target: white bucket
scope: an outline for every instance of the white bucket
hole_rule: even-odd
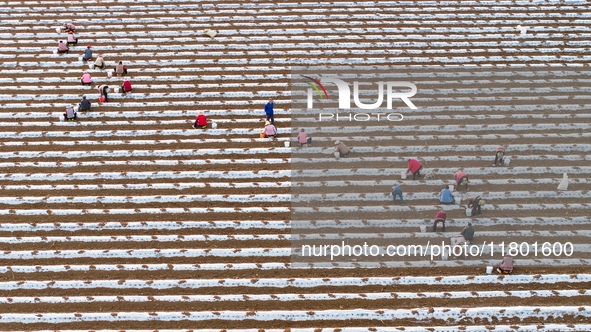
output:
[[[486,269],[486,274],[490,274],[488,275],[492,274],[493,268],[492,266],[487,266]]]
[[[290,147],[290,142],[289,141],[285,141],[284,144],[285,147]]]
[[[407,173],[406,172],[402,172],[401,175],[401,179],[404,180],[407,178]]]
[[[107,73],[108,78],[111,78],[112,77],[112,73],[113,72],[109,71]]]
[[[114,93],[119,93],[120,88],[118,87],[114,87],[116,88],[112,88],[114,89]]]
[[[61,33],[61,27],[57,27],[56,29],[56,33],[59,33],[57,34]]]
[[[426,233],[426,226],[420,226],[420,229],[421,233]]]
[[[340,158],[340,154],[337,150],[337,152],[334,152],[334,157],[338,159]]]
[[[78,60],[82,62],[83,61],[83,57],[81,56],[77,58],[79,59]]]
[[[504,166],[509,166],[510,164],[510,158],[506,157],[504,159]]]
[[[449,185],[449,188],[451,192],[453,192],[455,187],[454,185]]]
[[[132,92],[128,92],[125,94],[129,97],[132,97]]]
[[[472,217],[471,211],[472,213],[472,209],[470,208],[466,208],[466,216],[470,217],[471,215]]]
[[[94,63],[89,63],[88,67],[89,65],[89,69],[94,69],[95,67]]]
[[[216,129],[217,127],[217,123],[216,122],[212,122],[211,126],[212,124],[212,129]]]
[[[58,50],[56,49],[54,49],[53,52],[53,54],[58,54]]]
[[[447,261],[448,260],[448,256],[444,254],[443,253],[441,257],[443,261]]]
[[[65,119],[63,115],[59,117],[60,122],[65,122]]]
[[[73,107],[74,112],[78,112],[79,108],[80,107],[77,106]]]

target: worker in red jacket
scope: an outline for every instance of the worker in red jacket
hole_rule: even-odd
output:
[[[447,217],[445,211],[442,210],[438,212],[435,217],[433,227],[433,232],[437,232],[437,229],[440,228],[442,232],[445,232],[445,222]]]
[[[412,173],[413,175],[413,179],[414,181],[416,176],[421,177],[420,171],[423,169],[423,166],[418,160],[414,159],[409,159],[408,162],[408,166],[407,173]]]
[[[465,186],[465,189],[468,190],[468,185],[469,181],[467,173],[466,173],[462,171],[456,171],[454,174],[454,179],[456,183],[456,187],[458,191],[459,190],[461,185]]]
[[[194,128],[198,128],[199,127],[203,129],[205,129],[207,126],[207,121],[206,117],[203,112],[199,112],[199,113],[193,126]]]

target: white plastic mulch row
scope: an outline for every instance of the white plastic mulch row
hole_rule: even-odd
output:
[[[42,196],[0,197],[0,204],[14,205],[44,203],[50,204],[69,203],[75,203],[92,204],[96,203],[111,204],[123,204],[132,203],[136,204],[153,203],[188,202],[234,202],[239,203],[262,202],[305,202],[314,201],[337,202],[355,201],[360,202],[371,202],[389,200],[391,197],[390,193],[369,193],[365,194],[353,193],[340,194],[336,193],[328,193],[326,194],[297,194],[293,196],[289,194],[279,194],[275,195],[265,194],[235,195],[222,194],[214,195],[157,195],[111,196]],[[591,191],[522,191],[500,192],[488,192],[484,193],[467,191],[462,193],[458,199],[472,195],[478,195],[487,200],[494,200],[545,198],[572,198],[576,199],[591,198]],[[425,192],[412,192],[405,194],[405,200],[439,200],[439,193]]]
[[[483,320],[512,319],[516,317],[521,319],[530,318],[545,319],[566,316],[583,317],[588,319],[591,315],[591,307],[585,306],[564,306],[544,307],[522,306],[514,307],[509,306],[505,307],[498,307],[448,308],[444,307],[430,308],[369,310],[363,309],[304,311],[295,310],[283,311],[215,311],[192,311],[176,312],[172,311],[160,312],[116,312],[116,316],[109,312],[55,313],[36,314],[32,313],[3,313],[0,318],[0,323],[19,323],[24,324],[47,323],[64,323],[105,321],[112,322],[137,321],[203,321],[216,320],[243,321],[247,320],[264,321],[304,321],[308,322],[334,320],[340,321],[347,320],[388,320],[394,323],[398,320],[410,319],[419,321],[438,320],[444,320],[450,323],[464,323],[468,321],[474,322]]]
[[[464,197],[468,197],[472,195],[477,195],[486,200],[494,200],[544,198],[591,198],[591,191],[523,191],[497,192],[493,191],[481,192],[465,191],[460,194],[456,193],[456,198]],[[354,201],[361,202],[382,201],[392,198],[390,193],[376,193],[369,192],[367,193],[336,193],[314,194],[295,194],[291,202],[324,201],[336,202],[343,201]],[[63,201],[64,198],[57,196],[48,198],[42,197],[25,197],[21,198],[11,197],[0,197],[0,203],[11,204],[33,203],[38,201],[51,202]],[[427,192],[405,192],[404,197],[405,201],[420,200],[427,199],[439,201],[439,193]],[[93,202],[97,201],[83,196],[74,198],[81,201],[86,200]],[[104,202],[110,202],[108,199]],[[129,199],[130,202],[135,199]],[[112,200],[118,199],[114,197]]]
[[[407,292],[365,293],[341,293],[337,292],[328,294],[302,293],[280,294],[252,294],[230,295],[181,295],[145,296],[133,295],[111,296],[69,296],[9,297],[0,297],[0,304],[28,304],[37,303],[56,304],[116,302],[124,302],[133,303],[154,301],[159,302],[225,302],[234,301],[238,302],[251,301],[273,301],[277,302],[296,301],[323,301],[346,300],[402,300],[425,299],[429,298],[438,299],[516,298],[532,298],[563,297],[591,296],[591,290],[521,290],[519,291],[477,291],[423,292],[419,293]]]
[[[292,196],[288,194],[269,195],[265,194],[235,195],[225,195],[169,195],[147,196],[68,196],[28,197],[0,197],[0,204],[9,204],[13,205],[43,203],[83,203],[88,204],[97,203],[101,203],[110,204],[108,203],[120,204],[135,203],[139,204],[148,203],[192,202],[234,202],[238,203],[257,202],[289,202]]]
[[[27,215],[31,216],[42,215],[114,215],[137,214],[183,214],[187,213],[196,214],[221,213],[289,213],[293,210],[288,207],[248,207],[224,208],[220,207],[198,208],[179,208],[165,207],[160,208],[112,209],[0,209],[0,215]],[[411,206],[367,206],[345,207],[321,207],[317,208],[299,207],[294,207],[293,212],[314,214],[319,213],[373,212],[374,213],[398,211],[414,212],[417,211],[463,210],[464,208],[458,205],[415,205]],[[554,210],[591,209],[591,203],[553,204],[491,204],[489,203],[481,209],[485,211],[501,211],[506,210],[511,211]]]
[[[0,267],[0,272],[5,273],[12,271],[19,273],[65,273],[73,271],[196,271],[233,271],[256,270],[290,270],[313,269],[347,269],[370,268],[406,268],[413,267],[422,268],[445,267],[473,267],[494,266],[498,265],[500,258],[489,260],[443,260],[397,261],[375,262],[349,263],[345,262],[293,264],[287,262],[255,263],[215,263],[193,264],[106,264],[84,265],[17,265]],[[591,265],[591,260],[579,259],[562,259],[558,261],[554,259],[519,259],[519,266],[561,266],[566,267]]]
[[[525,131],[523,135],[531,134],[527,131],[566,130],[584,131],[591,129],[591,125],[587,123],[564,123],[562,124],[507,124],[485,125],[467,125],[463,127],[452,125],[441,126],[437,125],[431,126],[407,126],[357,127],[353,126],[337,127],[324,126],[316,128],[306,128],[308,134],[323,133],[333,133],[341,136],[344,132],[351,133],[374,133],[382,131],[395,133],[404,132],[413,133],[420,132],[424,133],[441,132],[456,135],[458,131],[462,133],[471,132]],[[170,135],[183,136],[238,135],[242,134],[257,135],[261,129],[239,128],[225,129],[221,128],[204,130],[184,129],[124,130],[60,131],[38,131],[16,132],[6,131],[0,132],[0,138],[11,138],[16,139],[46,137],[68,137],[72,138],[87,137],[135,137],[159,135],[165,136]],[[78,127],[79,123],[45,122],[38,122],[35,126],[49,126],[47,125]],[[280,133],[291,133],[291,128],[283,128],[279,125],[278,129]],[[6,126],[14,126],[14,123],[6,122]],[[132,124],[128,121],[123,121],[124,124]]]
[[[354,157],[343,159],[329,158],[309,158],[305,159],[297,158],[279,158],[217,159],[189,159],[175,160],[171,159],[153,160],[112,160],[90,161],[46,161],[0,162],[0,167],[40,167],[44,168],[49,167],[55,168],[60,167],[71,168],[69,167],[100,166],[138,166],[142,165],[159,166],[193,165],[228,164],[282,164],[284,165],[292,163],[330,163],[389,162],[400,162],[405,163],[409,157]],[[517,161],[528,161],[532,160],[539,161],[557,160],[580,161],[591,161],[591,155],[519,155],[510,157]],[[455,162],[478,161],[484,161],[489,162],[494,160],[493,156],[488,155],[486,156],[441,156],[435,157],[425,156],[421,156],[420,160],[424,162],[443,161]],[[507,182],[509,180],[490,180],[472,179],[471,183],[487,183],[487,181],[503,181]],[[515,181],[554,181],[551,179],[511,179]],[[571,181],[581,181],[586,182],[586,178],[578,178]],[[268,142],[268,139],[256,139],[257,142]],[[277,141],[287,140],[287,138],[278,138]],[[422,180],[428,184],[435,181]],[[337,185],[338,181],[327,181]],[[383,183],[388,183],[388,181],[383,181]]]
[[[94,230],[98,231],[115,230],[170,230],[193,229],[281,229],[285,230],[290,228],[290,222],[286,220],[285,221],[275,220],[264,221],[258,220],[231,220],[227,221],[146,221],[118,222],[114,221],[108,222],[73,222],[51,223],[36,223],[32,224],[22,223],[0,223],[0,231],[10,232],[19,231],[35,232],[40,231],[69,231],[73,232],[83,230]],[[561,219],[568,223],[572,223],[572,219],[569,218]]]
[[[4,173],[0,173],[0,180],[18,181],[29,180],[51,181],[70,180],[84,180],[107,179],[181,179],[185,178],[198,179],[206,179],[210,178],[217,179],[273,178],[289,177],[291,174],[291,170],[284,170],[268,171],[263,170],[259,171],[168,171],[146,172],[98,172],[94,173],[90,172],[86,173],[14,173],[10,174]]]
[[[473,267],[494,266],[499,265],[499,259],[489,260],[439,260],[368,262],[347,263],[343,262],[301,264],[297,263],[293,264],[287,262],[279,263],[217,263],[195,264],[116,264],[76,265],[28,265],[0,267],[0,271],[4,273],[11,271],[22,273],[41,273],[48,272],[55,273],[75,271],[179,271],[214,271],[275,270],[335,269],[355,269],[362,268],[366,269],[379,268],[401,268],[418,267],[422,268],[443,267],[456,267],[469,266]],[[591,260],[579,259],[562,259],[558,261],[554,259],[519,259],[519,266],[533,266],[548,265],[566,267],[591,265]]]
[[[113,230],[168,230],[201,229],[270,229],[289,230],[293,223],[287,220],[283,221],[275,220],[266,221],[254,220],[231,220],[229,221],[165,221],[109,222],[76,222],[48,223],[0,223],[0,232],[14,232],[18,231],[33,232],[67,231],[72,232],[84,230],[102,231]],[[510,218],[481,217],[472,218],[450,218],[446,222],[450,224],[466,224],[470,222],[474,222],[481,226],[486,226],[502,224],[521,225],[537,225],[541,224],[562,226],[569,225],[588,225],[591,221],[591,217],[532,217]],[[398,220],[403,227],[417,227],[432,223],[432,219],[398,219],[382,220],[378,219],[354,220],[340,219],[338,222],[334,220],[314,220],[314,226],[307,220],[301,220],[296,227],[301,228],[300,222],[308,227],[321,228],[339,228],[372,227],[376,228],[396,226]]]
[[[545,274],[541,275],[507,275],[500,279],[498,275],[471,275],[415,277],[406,276],[390,278],[382,277],[373,277],[363,278],[359,277],[329,278],[295,278],[217,279],[187,279],[145,280],[134,279],[126,280],[57,280],[35,281],[29,280],[0,282],[0,290],[49,289],[91,289],[98,288],[121,289],[138,289],[142,288],[155,289],[185,288],[189,289],[211,287],[246,287],[250,288],[265,287],[285,288],[290,287],[305,288],[326,287],[365,286],[418,285],[472,285],[495,284],[499,285],[514,284],[552,284],[560,282],[575,284],[580,283],[587,283],[591,281],[591,274]]]
[[[428,145],[388,146],[365,146],[355,145],[354,141],[350,143],[353,153],[422,153],[445,152],[457,151],[458,152],[471,152],[476,151],[494,153],[499,145],[480,145],[476,144],[468,145],[442,145],[432,144]],[[562,152],[579,151],[586,152],[591,151],[591,144],[511,144],[510,151],[516,154],[520,152],[532,150],[554,152]],[[295,150],[295,152],[306,153],[334,154],[333,148],[312,147],[300,150]]]
[[[302,213],[308,213],[313,215],[319,213],[335,213],[340,214],[350,212],[368,212],[375,213],[397,211],[397,212],[438,211],[443,210],[447,211],[458,210],[464,210],[464,207],[459,205],[423,205],[401,206],[397,205],[395,206],[357,206],[313,207],[292,207],[293,212]],[[563,209],[567,210],[576,209],[591,209],[591,203],[553,204],[494,204],[488,203],[482,207],[482,211],[527,211],[540,210],[544,211],[549,210]],[[16,210],[18,214],[23,213],[27,210]],[[0,210],[0,214],[6,214],[5,210]]]
[[[160,190],[181,190],[193,188],[270,188],[274,189],[281,188],[291,188],[291,182],[204,182],[180,183],[150,183],[110,184],[103,184],[95,185],[93,184],[69,185],[4,185],[0,186],[2,190],[87,190],[143,190],[147,189]],[[577,182],[575,178],[571,183],[587,183],[585,182]]]
[[[281,153],[289,153],[293,151],[288,147],[266,147],[264,148],[233,148],[215,149],[211,148],[162,150],[96,150],[86,151],[82,150],[70,151],[32,151],[0,152],[0,159],[19,158],[66,158],[70,159],[77,158],[102,157],[108,156],[117,157],[137,157],[141,156],[158,157],[170,157],[216,155],[243,155]],[[454,151],[459,152],[472,152],[476,150],[495,153],[497,146],[471,146],[432,145],[428,146],[386,147],[368,147],[356,146],[352,148],[352,153],[426,153]],[[576,151],[591,152],[591,144],[533,144],[531,145],[511,146],[512,151],[519,151],[540,150],[552,152],[569,152]],[[329,155],[335,154],[333,148],[307,148],[300,150],[294,150],[295,153],[311,153]]]
[[[129,258],[133,259],[140,258],[160,258],[183,257],[288,257],[291,253],[291,248],[241,248],[221,249],[215,248],[213,249],[131,249],[127,250],[123,249],[91,250],[64,250],[50,251],[46,250],[36,251],[5,251],[0,254],[0,259],[15,259],[19,260],[40,259],[52,259],[57,258],[61,259],[90,258]],[[587,245],[580,245],[582,247]]]
[[[560,107],[569,113],[564,114],[541,114],[532,112],[539,111],[546,111],[547,105],[528,105],[528,113],[518,114],[489,114],[485,115],[471,114],[437,115],[405,115],[403,119],[412,120],[451,120],[470,119],[474,120],[497,119],[530,119],[535,118],[542,119],[557,118],[555,119],[566,118],[570,119],[577,118],[590,118],[591,114],[585,113],[570,113],[586,111],[581,105],[552,105],[554,109]],[[189,110],[135,111],[131,110],[121,111],[100,111],[93,109],[94,111],[79,115],[85,118],[160,118],[195,117],[200,112],[196,110]],[[235,123],[259,121],[265,114],[261,108],[250,110],[233,109],[225,110],[207,110],[206,115],[215,117],[215,123]],[[58,111],[51,112],[35,111],[28,112],[6,112],[0,113],[0,119],[33,119],[54,118],[62,113]],[[474,111],[475,106],[466,105],[462,108],[442,106],[438,107],[430,106],[421,107],[420,112],[451,112]],[[291,110],[280,109],[278,104],[274,110],[275,115],[285,116],[292,114]],[[20,86],[14,87],[34,91],[41,88],[35,86]],[[260,117],[255,119],[231,118],[235,116],[256,116]],[[225,88],[234,87],[236,84],[219,84],[222,86],[210,88]],[[154,85],[153,88],[164,89],[169,88],[168,85]],[[515,112],[522,111],[515,104],[511,110]],[[495,107],[496,111],[505,111],[504,106]],[[86,87],[79,87],[79,91],[86,91]],[[44,85],[44,91],[51,89]],[[142,84],[134,84],[138,89]],[[59,86],[54,89],[67,89]],[[143,88],[151,88],[145,84]],[[261,88],[267,85],[263,82]],[[173,84],[172,88],[179,89]],[[4,82],[0,78],[0,83],[8,83]],[[196,88],[187,86],[182,88]],[[66,88],[71,91],[72,86]],[[478,111],[483,111],[479,106]],[[100,105],[95,103],[93,107]],[[80,98],[78,94],[74,97]],[[226,87],[223,85],[231,85]]]
[[[326,232],[322,234],[277,234],[265,234],[247,235],[243,234],[229,235],[131,235],[109,236],[30,236],[8,237],[0,237],[0,243],[11,244],[40,243],[112,243],[135,242],[181,242],[204,241],[279,241],[290,240],[295,238],[310,239],[341,239],[345,238],[350,239],[359,238],[368,239],[372,238],[389,239],[430,238],[441,239],[441,237],[448,238],[455,236],[458,232],[443,232],[440,234],[431,232],[395,233],[346,233],[332,234]],[[591,237],[591,230],[539,231],[517,230],[519,231],[478,231],[478,237],[502,237],[506,238],[522,236],[523,237],[555,237],[566,236]]]
[[[0,254],[0,259],[8,260],[69,259],[86,258],[107,259],[111,258],[134,259],[143,258],[204,257],[289,257],[293,254],[299,256],[303,250],[300,249],[292,250],[292,248],[236,248],[220,249],[216,248],[212,249],[131,249],[83,250],[16,250],[12,251],[6,250]],[[506,249],[508,245],[503,246],[497,245],[492,245],[480,246],[480,254],[493,256],[493,252],[500,253],[503,247]],[[591,253],[591,244],[573,244],[570,253]],[[422,255],[427,257],[436,253],[438,249],[441,254],[441,249],[437,247],[435,251],[427,243],[420,251]],[[385,248],[380,248],[378,255],[387,259]]]
[[[220,213],[290,213],[289,207],[247,207],[225,208],[220,207],[198,208],[168,208],[147,208],[125,209],[44,209],[32,209],[28,210],[16,209],[6,209],[0,210],[0,215],[26,215],[30,216],[39,215],[111,215],[154,214],[197,214]]]
[[[239,148],[217,149],[191,149],[157,150],[102,150],[80,151],[31,151],[9,152],[0,152],[0,159],[17,158],[68,158],[109,157],[137,157],[141,156],[148,157],[171,157],[192,156],[215,155],[234,155],[273,154],[287,153],[291,152],[290,148],[282,147],[269,147],[265,148]]]
[[[445,175],[441,175],[448,180],[423,180],[419,181],[387,180],[345,181],[302,181],[292,182],[292,187],[379,187],[386,188],[386,192],[395,183],[403,183],[404,187],[429,186],[439,186],[441,190],[445,185],[455,184],[452,173]],[[555,184],[560,183],[561,177],[557,176],[556,178],[518,178],[512,177],[509,179],[470,179],[470,185],[521,185],[532,185]],[[586,184],[591,183],[591,179],[583,178],[569,178],[569,183]],[[10,189],[8,185],[0,188]],[[15,188],[23,188],[21,185]]]
[[[159,166],[193,165],[240,164],[245,164],[249,165],[258,164],[289,164],[289,158],[269,158],[259,159],[255,158],[225,159],[217,159],[201,158],[199,159],[187,159],[175,160],[171,159],[151,160],[118,160],[88,161],[70,161],[57,162],[45,161],[23,162],[0,162],[0,167],[73,167],[96,166],[138,166],[142,165]]]
[[[426,132],[430,133],[437,132],[451,133],[466,132],[529,131],[558,130],[587,130],[591,129],[591,123],[567,123],[509,124],[485,124],[455,125],[422,125],[418,126],[408,125],[376,126],[323,126],[308,128],[307,132],[311,134],[320,133],[324,134],[333,133],[341,135],[345,133],[374,133],[383,131],[388,132]],[[0,127],[42,127],[46,128],[51,126],[58,127],[81,127],[114,126],[126,125],[133,126],[155,126],[166,124],[188,125],[190,120],[131,120],[109,121],[94,121],[60,122],[56,117],[55,121],[15,122],[0,122]],[[212,135],[227,134],[256,133],[261,129],[243,128],[233,128],[229,129],[208,129],[200,131],[191,130],[195,132]],[[0,137],[5,138],[14,138],[23,135],[15,132],[4,132]],[[283,128],[278,124],[278,133],[291,133],[291,128]],[[16,108],[17,104],[4,104],[1,108]],[[139,130],[124,131],[129,137]],[[190,130],[172,129],[170,131],[180,133]],[[147,131],[152,135],[159,130]],[[146,107],[151,105],[140,105],[136,107]],[[115,131],[108,130],[109,136]],[[59,137],[59,132],[56,132],[55,137]],[[32,106],[24,104],[28,108]],[[160,131],[167,132],[167,130]]]
[[[346,182],[342,181],[308,182],[299,182],[295,183],[289,182],[190,182],[164,183],[141,183],[119,184],[111,184],[49,185],[0,185],[1,190],[48,190],[52,191],[59,190],[89,190],[93,191],[104,190],[181,190],[193,188],[270,188],[274,189],[281,188],[302,187],[351,187],[355,186],[380,187],[388,188],[399,181],[393,180],[388,181],[350,181]],[[556,184],[560,182],[561,178],[540,178],[542,179],[480,180],[470,180],[471,185],[525,185]],[[444,181],[440,180],[413,182],[411,181],[403,183],[405,187],[420,186],[438,186],[442,187],[447,184],[454,184],[453,180]],[[572,178],[568,180],[570,184],[586,184],[591,182],[584,178]],[[562,193],[568,196],[568,191]]]
[[[534,174],[553,173],[562,175],[562,173],[577,174],[587,174],[591,173],[591,166],[552,166],[550,167],[542,166],[536,167],[465,167],[461,169],[469,175],[508,174],[514,175],[519,174]],[[385,169],[371,168],[341,169],[305,169],[300,172],[294,173],[298,177],[302,177],[320,178],[332,176],[384,176],[388,175],[393,177],[400,178],[401,172],[405,172],[408,168],[389,168]],[[456,167],[449,167],[432,169],[428,167],[430,165],[425,165],[423,172],[425,174],[431,172],[437,175],[443,174],[450,176],[459,169]],[[413,180],[406,180],[405,182],[409,182]]]
[[[338,329],[343,332],[390,332],[394,329],[411,332],[455,332],[459,331],[474,332],[586,332],[591,331],[591,324],[546,324],[526,325],[517,324],[513,325],[469,325],[431,326],[427,327],[415,326],[364,327],[343,327]],[[166,329],[158,329],[159,332],[285,332],[285,329],[225,329],[221,330],[217,329],[193,329],[189,330],[179,329],[170,330]],[[133,330],[127,329],[109,330],[105,329],[97,330],[67,330],[61,329],[60,332],[155,332],[155,330]],[[335,328],[290,328],[290,332],[334,332]],[[34,330],[34,332],[56,332],[52,330]],[[132,1],[130,0],[121,0],[121,2]]]

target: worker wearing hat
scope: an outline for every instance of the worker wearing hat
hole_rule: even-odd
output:
[[[90,45],[87,45],[87,49],[85,50],[83,60],[86,61],[90,61],[92,58],[92,50]]]

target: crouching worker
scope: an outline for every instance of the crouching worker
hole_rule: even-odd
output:
[[[471,211],[472,216],[476,216],[477,214],[481,214],[481,207],[484,206],[485,202],[480,196],[471,196],[467,198],[467,206],[472,209],[472,213]]]
[[[505,147],[503,146],[499,146],[496,150],[495,159],[493,165],[492,163],[493,168],[497,166],[497,162],[499,162],[499,166],[502,166],[504,163]]]
[[[96,69],[97,68],[104,69],[105,67],[105,62],[102,56],[102,54],[99,54],[98,58],[96,59],[94,63]]]
[[[82,74],[81,81],[82,85],[89,85],[89,86],[93,83],[91,75],[86,71]]]
[[[59,54],[63,54],[68,53],[69,49],[69,48],[66,43],[65,43],[62,41],[60,41],[58,45],[58,52]]]
[[[465,172],[461,171],[456,171],[454,174],[454,179],[456,183],[456,186],[457,190],[460,190],[460,186],[465,186],[465,189],[468,190],[468,182],[469,184],[468,176]]]
[[[67,39],[67,44],[70,45],[76,45],[78,41],[79,40],[75,37],[73,32],[71,30],[68,34]]]
[[[466,243],[470,244],[473,243],[474,231],[474,227],[473,229],[472,223],[469,222],[467,226],[463,229],[459,235],[460,235],[464,238]]]
[[[306,133],[304,128],[301,128],[300,132],[297,137],[298,141],[299,142],[301,147],[306,146],[311,146],[311,144],[312,138],[307,136],[307,133]]]
[[[64,31],[68,33],[71,32],[75,32],[75,26],[71,23],[65,23],[64,26]]]
[[[513,271],[513,258],[510,254],[506,254],[502,261],[500,263],[497,269],[497,272],[501,274],[511,274]]]
[[[455,204],[455,198],[452,193],[450,189],[449,190],[449,185],[446,185],[444,189],[440,192],[439,197],[440,203],[446,205],[450,205]]]
[[[207,126],[207,121],[206,117],[203,112],[199,112],[199,113],[193,126],[194,129],[200,128],[205,129]]]
[[[71,105],[68,105],[66,106],[66,110],[63,114],[65,121],[73,121],[77,120],[77,114],[73,109]]]
[[[350,155],[350,148],[344,144],[344,143],[339,140],[335,141],[335,145],[336,145],[334,149],[335,155],[338,154],[340,159],[341,158],[346,157]]]
[[[260,136],[263,138],[275,138],[277,134],[277,130],[275,126],[269,121],[265,121],[265,126]]]
[[[132,86],[129,78],[126,78],[124,81],[124,82],[121,87],[122,94],[132,93]]]
[[[86,96],[81,97],[83,98],[81,102],[79,104],[79,110],[82,111],[90,111],[91,109],[91,103],[87,98],[86,100]]]
[[[84,53],[83,60],[84,61],[90,61],[92,58],[92,54],[93,56],[92,50],[90,45],[87,45],[87,48]]]
[[[407,164],[408,162],[408,166],[407,173],[412,173],[413,177],[413,180],[415,180],[416,176],[421,177],[420,171],[423,169],[423,165],[416,159],[408,159]]]
[[[119,61],[119,62],[114,69],[116,76],[119,77],[127,74],[127,67],[123,65],[122,61]]]
[[[433,232],[436,232],[440,230],[440,231],[445,232],[445,222],[447,217],[445,211],[442,210],[438,212],[435,217],[433,227]]]

